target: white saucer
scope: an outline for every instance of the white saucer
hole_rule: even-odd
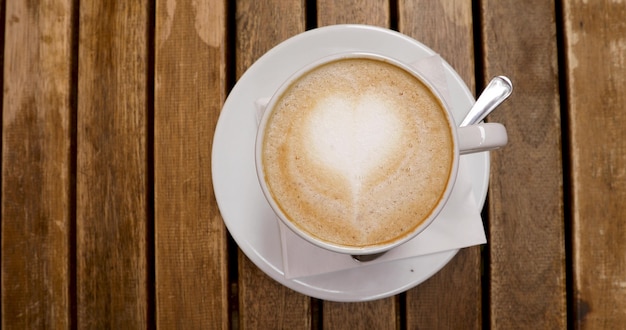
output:
[[[311,30],[286,40],[268,52],[249,68],[229,94],[219,118],[214,137],[212,155],[212,172],[215,194],[221,214],[230,233],[241,249],[251,261],[273,279],[300,293],[320,299],[335,301],[367,301],[391,296],[407,290],[423,282],[437,272],[455,256],[458,250],[454,250],[331,273],[295,279],[284,279],[279,228],[275,216],[266,201],[258,184],[254,163],[254,151],[257,125],[254,102],[261,97],[271,96],[283,81],[300,67],[330,54],[355,50],[379,53],[409,63],[424,57],[434,55],[434,51],[413,39],[394,31],[376,27],[357,25],[335,25]],[[487,193],[489,174],[489,152],[462,156],[463,166],[467,166],[471,175],[472,188],[478,207],[482,209]],[[466,85],[454,70],[446,63],[445,68],[452,98],[452,107],[457,110],[454,115],[456,121],[460,122],[475,100]]]

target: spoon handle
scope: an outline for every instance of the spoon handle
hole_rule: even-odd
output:
[[[482,120],[499,105],[506,99],[509,97],[512,91],[512,83],[506,76],[498,76],[493,78],[478,98],[460,125],[462,127],[478,123]]]

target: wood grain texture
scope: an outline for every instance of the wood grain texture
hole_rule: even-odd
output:
[[[96,1],[80,3],[80,19],[78,84],[77,153],[77,322],[78,328],[146,328],[148,324],[147,280],[146,255],[148,210],[147,191],[147,67],[148,1]]]
[[[626,90],[626,3],[619,1],[563,1],[564,17],[568,107],[572,179],[573,261],[575,327],[585,329],[612,329],[623,328],[626,323],[626,223],[626,142],[624,138]]]
[[[475,93],[475,76],[473,19],[472,4],[469,0],[458,1],[454,0],[438,0],[434,1],[422,0],[399,0],[398,5],[398,27],[401,32],[410,36],[425,44],[438,53],[448,62],[461,77],[471,91]]]
[[[406,293],[406,316],[407,328],[444,329],[480,329],[482,325],[481,254],[481,247],[471,247],[460,251],[450,263],[426,282]],[[474,69],[474,51],[472,5],[471,1],[442,0],[438,1],[406,1],[399,1],[399,31],[422,42],[440,54],[459,74],[472,92],[475,88]],[[439,312],[446,311],[444,316]]]
[[[260,270],[240,251],[238,262],[239,279],[238,283],[239,301],[239,323],[234,325],[246,329],[294,329],[309,328],[311,324],[311,313],[310,298],[289,289],[283,286],[266,275]],[[236,74],[238,78],[263,54],[284,40],[304,31],[305,27],[305,6],[304,1],[289,1],[275,0],[269,1],[239,0],[236,4],[236,42],[235,46]]]
[[[70,324],[69,277],[69,260],[71,177],[70,145],[71,133],[71,41],[72,1],[59,0],[36,3],[9,1],[6,5],[4,80],[2,146],[2,329],[53,328],[68,328]]]
[[[228,329],[226,231],[217,207],[212,187],[210,153],[214,130],[226,92],[225,50],[226,7],[224,0],[190,1],[164,1],[157,2],[155,73],[154,156],[155,196],[155,250],[157,317],[157,327],[187,329],[214,328]]]
[[[392,329],[399,326],[397,317],[398,309],[398,296],[375,301],[355,303],[346,303],[324,302],[322,306],[324,328],[331,329],[361,328]],[[338,24],[366,24],[388,28],[391,20],[389,1],[373,0],[361,1],[317,0],[317,25],[322,26]]]
[[[492,153],[491,177],[489,205],[490,267],[490,325],[494,328],[508,329],[528,325],[538,329],[561,329],[566,327],[566,304],[563,181],[559,86],[558,77],[556,24],[554,3],[543,1],[513,1],[487,0],[481,2],[481,14],[485,80],[500,73],[509,76],[515,86],[511,98],[489,117],[489,121],[505,123],[509,136],[509,145]]]
[[[238,326],[242,329],[310,329],[312,323],[310,298],[285,287],[265,274],[240,252],[239,294],[240,318]]]
[[[397,329],[400,327],[399,316],[399,300],[397,295],[389,298],[365,302],[349,303],[342,303],[325,301],[323,304],[323,329]]]
[[[317,26],[323,26],[337,24],[365,24],[385,27],[389,27],[391,19],[390,10],[390,2],[386,0],[319,0],[317,2]]]

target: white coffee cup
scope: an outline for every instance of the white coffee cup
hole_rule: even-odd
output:
[[[487,123],[458,128],[445,101],[428,80],[408,64],[379,54],[352,52],[329,56],[306,66],[287,79],[267,103],[258,129],[255,153],[256,169],[262,191],[275,214],[291,230],[310,243],[332,251],[354,255],[366,255],[384,252],[412,239],[433,222],[446,203],[454,186],[461,154],[486,151],[507,145],[507,134],[503,124]]]

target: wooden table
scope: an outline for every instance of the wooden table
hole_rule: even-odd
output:
[[[91,1],[57,0],[35,1],[5,0],[1,7],[3,62],[2,136],[1,319],[3,329],[46,328],[197,328],[377,329],[559,328],[618,329],[626,325],[626,13],[626,1],[408,0],[227,1],[223,0]],[[445,268],[421,285],[393,297],[362,303],[340,303],[313,299],[281,286],[252,264],[228,235],[215,200],[211,175],[211,151],[214,128],[231,87],[255,60],[281,41],[309,29],[339,23],[360,23],[391,28],[413,37],[441,54],[475,93],[493,76],[505,73],[516,84],[513,96],[487,119],[506,124],[510,141],[506,149],[491,154],[490,190],[483,214],[489,244],[462,250]]]

